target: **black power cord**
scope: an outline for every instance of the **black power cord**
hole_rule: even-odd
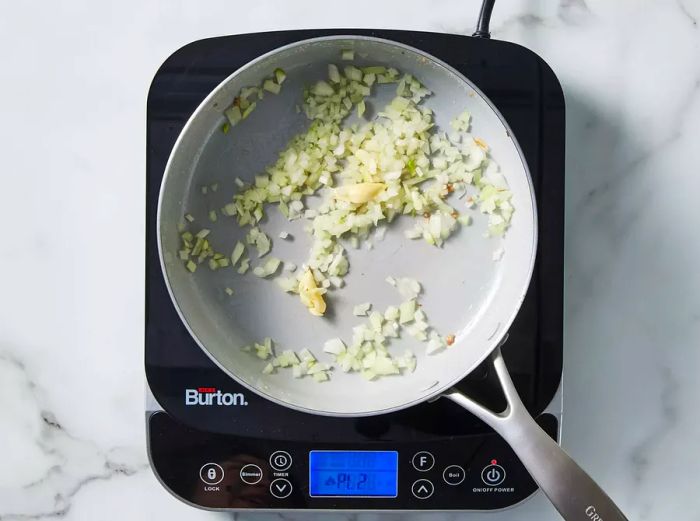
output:
[[[492,11],[494,6],[495,0],[483,0],[477,23],[476,30],[471,36],[483,38],[490,38],[490,31],[489,27]]]

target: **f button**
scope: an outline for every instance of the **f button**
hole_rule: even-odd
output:
[[[433,467],[435,463],[435,458],[430,452],[422,451],[417,453],[413,456],[412,463],[415,469],[419,471],[424,472],[429,471]]]

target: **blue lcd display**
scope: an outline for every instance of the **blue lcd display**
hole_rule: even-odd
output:
[[[398,453],[394,451],[311,451],[309,457],[309,467],[310,495],[315,496],[338,497],[396,497],[398,484]]]

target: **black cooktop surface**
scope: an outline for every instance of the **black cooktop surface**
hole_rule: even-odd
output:
[[[181,322],[167,292],[159,262],[156,241],[156,213],[158,193],[166,162],[176,139],[192,112],[212,89],[240,66],[272,49],[299,40],[330,34],[362,34],[391,39],[415,46],[449,63],[470,78],[503,114],[521,146],[533,178],[538,202],[539,240],[536,264],[530,288],[502,352],[515,384],[527,408],[554,437],[558,426],[554,417],[540,414],[553,398],[561,380],[562,364],[563,309],[564,101],[560,85],[550,68],[534,53],[511,43],[444,34],[382,30],[305,30],[229,36],[193,42],[172,54],[157,72],[149,91],[147,113],[146,333],[145,338],[145,368],[150,391],[165,411],[149,417],[149,440],[152,463],[161,480],[178,495],[198,505],[226,508],[475,509],[503,508],[524,498],[537,488],[504,443],[486,425],[450,401],[440,400],[382,416],[359,418],[320,417],[288,409],[256,396],[223,373],[198,347]],[[409,458],[411,451],[430,446],[438,453],[452,453],[445,443],[461,445],[463,456],[454,456],[466,466],[467,483],[485,485],[476,471],[496,454],[512,462],[508,478],[519,486],[502,494],[473,493],[470,500],[437,491],[426,502],[406,490],[404,500],[372,499],[369,505],[358,500],[310,498],[307,484],[290,482],[295,492],[270,504],[264,493],[253,502],[241,501],[236,486],[245,484],[239,481],[226,485],[226,494],[199,490],[206,481],[191,469],[210,461],[229,461],[232,446],[246,447],[245,454],[259,453],[260,461],[267,461],[266,453],[282,446],[297,459],[308,450],[332,447],[350,448],[378,446],[399,450],[402,458]],[[185,390],[204,387],[245,395],[246,407],[186,407]],[[491,407],[502,407],[500,393],[493,392],[494,376],[486,362],[457,386]],[[262,474],[276,470],[265,463]],[[406,462],[401,477],[414,464]]]

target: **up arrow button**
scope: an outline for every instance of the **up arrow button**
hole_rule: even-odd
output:
[[[434,491],[434,487],[432,482],[426,479],[419,479],[413,483],[412,488],[412,492],[415,497],[419,499],[426,499],[432,496]]]

